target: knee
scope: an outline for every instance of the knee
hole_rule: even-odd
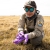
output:
[[[35,45],[40,45],[42,42],[43,37],[42,36],[40,37],[31,39],[31,41],[30,41],[32,45],[37,46]]]

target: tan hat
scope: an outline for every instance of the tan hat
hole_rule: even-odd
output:
[[[28,6],[32,7],[37,8],[35,1],[29,1],[25,3],[24,7]]]

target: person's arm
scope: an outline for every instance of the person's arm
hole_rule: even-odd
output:
[[[18,32],[23,31],[25,27],[25,14],[21,16],[19,21],[18,24]]]
[[[40,15],[39,14],[39,18],[38,18],[35,26],[35,30],[32,32],[28,33],[28,37],[29,39],[41,36],[43,34],[43,30],[44,20],[42,16]]]
[[[13,43],[18,44],[22,42],[25,38],[24,39],[24,34],[23,30],[24,32],[25,22],[25,15],[22,15],[20,18],[18,25],[18,33],[16,37],[13,42]]]

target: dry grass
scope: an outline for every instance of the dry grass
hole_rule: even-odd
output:
[[[18,26],[19,17],[15,16],[8,16],[10,17],[3,16],[5,17],[0,17],[0,50],[20,50],[22,47],[22,50],[25,50],[26,46],[27,45],[16,45],[12,43],[12,42],[15,37],[17,33],[17,24]],[[40,48],[40,50],[44,49],[42,50],[50,50],[50,17],[44,17],[44,22],[45,20],[44,26],[45,38],[44,36],[42,47],[38,47]]]

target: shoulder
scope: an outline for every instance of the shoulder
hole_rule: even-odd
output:
[[[42,15],[38,15],[37,18],[37,22],[38,24],[42,24],[43,25],[44,24],[44,20]]]
[[[43,17],[43,16],[39,14],[37,17],[39,20],[44,18]]]
[[[20,18],[21,19],[25,19],[26,14],[25,13],[21,15]]]
[[[21,17],[25,17],[26,16],[25,12],[24,15],[23,13]]]
[[[45,22],[44,21],[44,19],[42,15],[38,15],[37,18],[37,20]]]

